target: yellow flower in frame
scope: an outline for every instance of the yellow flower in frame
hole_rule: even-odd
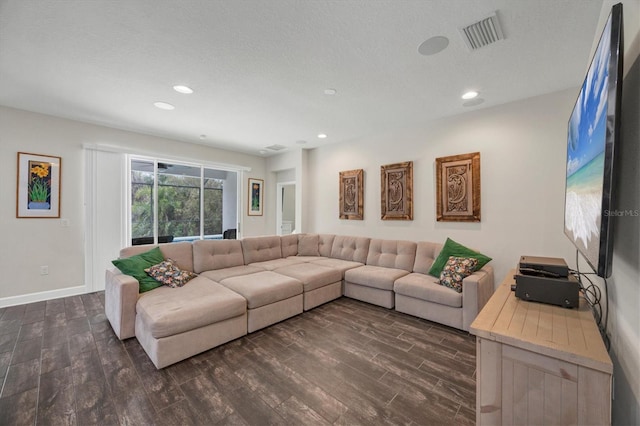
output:
[[[41,163],[40,166],[40,173],[38,174],[41,178],[45,177],[49,175],[49,168],[50,164],[46,163]]]
[[[49,164],[44,163],[40,163],[42,164],[32,167],[30,171],[31,173],[36,175],[41,178],[47,177],[49,174]]]

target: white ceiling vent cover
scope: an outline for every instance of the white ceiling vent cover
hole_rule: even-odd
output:
[[[273,144],[275,145],[267,146],[266,149],[267,149],[275,151],[279,151],[285,149],[286,147],[282,145],[277,144]]]
[[[463,39],[470,51],[476,50],[487,45],[494,43],[505,38],[496,13],[495,13],[490,16],[468,26],[459,29]]]

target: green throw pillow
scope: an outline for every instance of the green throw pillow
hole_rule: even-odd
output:
[[[443,247],[438,256],[433,263],[429,271],[429,274],[435,277],[439,277],[450,256],[468,258],[474,258],[478,260],[478,264],[475,270],[480,269],[490,261],[492,260],[491,258],[468,248],[448,238],[447,239]]]
[[[157,247],[149,251],[126,258],[118,259],[112,261],[113,265],[117,267],[122,273],[134,277],[139,283],[139,291],[140,293],[148,291],[163,285],[151,277],[144,270],[164,261],[162,253],[158,247]]]

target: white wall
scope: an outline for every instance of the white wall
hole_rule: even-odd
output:
[[[444,242],[448,237],[481,251],[493,258],[497,281],[503,279],[509,269],[515,267],[520,255],[539,255],[565,258],[571,262],[573,254],[572,245],[563,233],[563,218],[567,120],[576,97],[577,90],[568,90],[502,106],[473,112],[393,134],[374,136],[347,144],[322,147],[309,152],[310,193],[315,196],[309,201],[311,231],[411,240]],[[474,152],[481,152],[481,223],[435,222],[435,159],[439,157]],[[381,221],[380,216],[380,166],[403,161],[414,161],[414,221]],[[364,221],[338,219],[338,172],[364,168],[365,191],[364,204]]]
[[[11,272],[0,283],[0,300],[7,297],[84,286],[83,222],[84,218],[83,201],[83,153],[76,129],[72,126],[60,125],[60,121],[44,116],[34,115],[0,107],[0,201],[0,233],[4,243],[0,247],[0,270]],[[61,219],[16,219],[16,183],[17,169],[16,158],[19,151],[62,157],[61,170],[61,217],[69,221],[70,227],[61,227]],[[49,266],[49,274],[41,277],[39,268],[43,265]]]
[[[278,171],[276,174],[276,182],[279,183],[295,182],[296,176],[296,171],[294,168],[290,168],[292,169]]]
[[[0,249],[0,270],[11,271],[8,279],[0,280],[0,306],[22,303],[81,292],[85,290],[84,257],[84,241],[86,230],[84,222],[85,155],[82,144],[107,144],[130,148],[136,151],[182,158],[188,158],[247,167],[252,171],[243,173],[242,210],[240,214],[246,219],[246,190],[248,177],[262,177],[265,173],[265,160],[260,157],[220,150],[201,145],[191,144],[48,116],[4,107],[0,107],[0,202],[0,234],[5,242]],[[70,227],[62,227],[60,219],[17,219],[15,214],[17,158],[18,151],[62,156],[61,197],[61,217],[69,220]],[[265,234],[266,221],[264,217],[252,217],[251,221],[245,221],[242,232],[245,236]],[[43,265],[49,266],[49,274],[41,277],[39,268]],[[119,229],[111,232],[119,233]]]

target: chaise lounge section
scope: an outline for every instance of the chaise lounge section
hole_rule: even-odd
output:
[[[301,234],[299,235],[254,237],[241,240],[209,240],[129,247],[121,250],[120,257],[125,258],[159,247],[165,259],[170,257],[181,270],[194,272],[199,275],[182,287],[172,288],[164,286],[138,294],[138,281],[115,268],[106,270],[105,313],[119,339],[126,339],[135,336],[158,369],[293,316],[343,296],[357,299],[468,331],[469,325],[494,291],[493,269],[488,265],[464,278],[462,293],[440,285],[437,278],[427,274],[443,245],[437,243],[388,240],[326,234]]]
[[[195,277],[177,294],[174,288],[163,286],[149,292],[139,299],[136,306],[135,335],[143,348],[157,368],[162,368],[199,353],[247,334],[250,310],[247,309],[247,300],[243,295],[204,277]]]

